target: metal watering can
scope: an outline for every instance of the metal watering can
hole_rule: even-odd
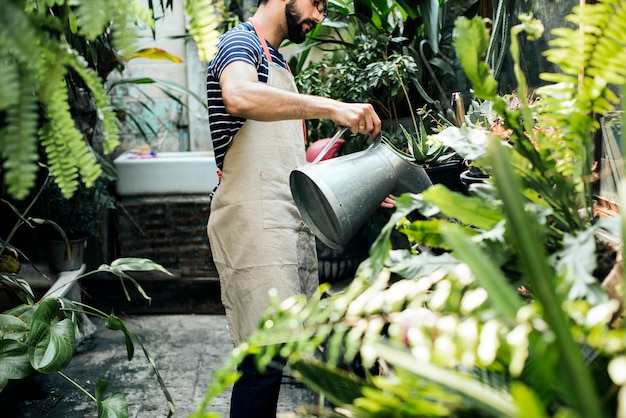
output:
[[[380,141],[382,136],[377,137],[372,146],[362,151],[322,161],[319,161],[348,128],[342,128],[333,137],[313,162],[296,168],[290,173],[290,189],[296,205],[304,221],[321,242],[331,248],[338,249],[346,245],[359,229],[371,216],[389,194],[399,195],[406,192],[419,193],[430,187],[432,183],[423,167],[409,162]]]

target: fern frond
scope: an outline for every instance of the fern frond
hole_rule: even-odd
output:
[[[22,82],[13,87],[18,97],[5,111],[4,127],[0,131],[0,155],[3,161],[4,180],[8,193],[18,199],[24,199],[28,194],[30,189],[35,182],[37,167],[35,163],[38,158],[36,136],[38,125],[38,103],[36,98],[30,90],[35,82],[30,72],[23,72],[22,77]]]
[[[117,4],[110,4],[106,5],[103,0],[81,0],[78,7],[74,11],[78,33],[83,35],[89,40],[93,40],[102,34],[107,26],[113,18],[116,11]]]
[[[567,20],[577,25],[576,29],[562,29],[553,32],[557,38],[550,42],[551,48],[544,54],[549,61],[559,66],[564,74],[541,74],[542,79],[561,83],[539,88],[536,93],[542,97],[542,105],[550,111],[544,115],[546,120],[553,120],[560,131],[561,137],[567,144],[566,148],[573,151],[562,160],[571,160],[572,166],[579,168],[577,175],[583,188],[581,198],[585,199],[586,207],[591,207],[592,194],[590,184],[594,155],[593,133],[600,127],[593,115],[603,115],[614,109],[620,99],[611,88],[611,83],[622,84],[626,81],[626,68],[623,64],[626,59],[626,3],[618,0],[599,0],[598,3],[574,7],[572,14],[567,16]]]
[[[572,76],[572,81],[582,74],[582,86],[577,82],[569,85],[569,95],[578,97],[576,105],[581,112],[604,114],[612,109],[618,101],[617,95],[608,88],[609,84],[621,85],[626,82],[626,67],[624,63],[626,59],[626,4],[618,0],[602,0],[597,3],[574,7],[572,13],[566,19],[577,25],[576,29],[562,28],[554,31],[555,39],[550,42],[551,48],[544,53],[547,59],[558,66],[566,74]],[[557,81],[560,77],[550,74],[543,74],[542,78],[549,81]]]
[[[114,113],[112,105],[101,80],[95,71],[88,67],[86,62],[78,55],[68,54],[67,63],[82,79],[89,89],[94,100],[99,118],[102,123],[103,137],[104,135],[103,144],[104,153],[108,154],[114,150],[120,143],[119,138],[119,128],[116,114]]]
[[[15,1],[3,2],[2,11],[0,14],[0,56],[9,56],[16,61],[24,63],[33,63],[38,61],[40,49],[39,37],[29,18],[20,6]]]
[[[0,60],[3,64],[0,67],[0,110],[4,110],[18,103],[19,99],[19,95],[20,81],[18,76],[19,72],[18,66],[13,62],[5,62],[4,60]]]
[[[197,45],[200,59],[205,62],[210,61],[215,55],[220,34],[218,27],[220,20],[216,4],[222,0],[185,0],[185,12],[189,18],[188,27],[189,31]]]
[[[91,187],[101,173],[101,169],[81,133],[76,127],[69,109],[67,87],[64,80],[60,79],[53,84],[49,96],[41,98],[44,105],[47,122],[39,131],[40,139],[48,157],[48,165],[56,183],[65,197],[71,197],[78,187],[78,178],[79,170],[83,181],[87,187]]]

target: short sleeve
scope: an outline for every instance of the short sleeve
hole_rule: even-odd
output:
[[[262,56],[263,52],[262,47],[254,31],[243,30],[232,30],[226,33],[220,40],[217,53],[210,65],[210,70],[217,80],[219,79],[223,70],[231,63],[237,61],[244,61],[254,66],[258,70],[261,64]]]

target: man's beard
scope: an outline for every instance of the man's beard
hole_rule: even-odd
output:
[[[310,23],[312,28],[316,25],[315,21],[308,19],[301,21],[301,16],[295,9],[295,0],[291,0],[286,6],[285,11],[287,27],[287,39],[297,44],[304,42],[306,38],[306,34],[302,26],[306,23]]]

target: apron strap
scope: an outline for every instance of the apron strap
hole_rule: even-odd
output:
[[[269,48],[265,39],[256,20],[252,17],[251,16],[248,20],[252,25],[260,41],[267,59],[271,63],[273,62],[272,57],[269,51]]]
[[[252,16],[248,20],[252,25],[262,46],[267,59],[269,63],[273,63],[272,57],[270,53],[269,48],[265,39],[256,20]],[[305,145],[306,143],[307,135],[306,124],[304,120],[302,120],[304,139]],[[291,74],[290,66],[286,63],[286,68],[289,72]]]

